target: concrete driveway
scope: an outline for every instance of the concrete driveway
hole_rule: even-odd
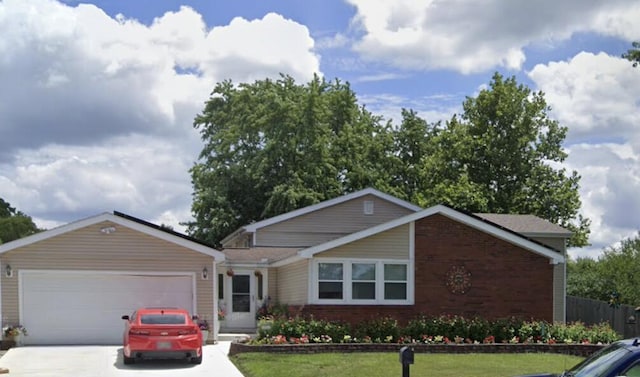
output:
[[[0,360],[0,367],[9,369],[9,376],[50,377],[70,376],[79,377],[97,377],[146,376],[205,377],[242,377],[242,375],[227,357],[230,342],[220,342],[215,345],[208,345],[203,348],[203,361],[201,365],[193,365],[178,361],[144,361],[124,366],[121,346],[27,346],[10,349]]]

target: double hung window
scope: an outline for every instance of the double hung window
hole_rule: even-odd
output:
[[[410,299],[409,273],[409,263],[405,261],[380,261],[358,260],[332,260],[314,262],[315,276],[314,286],[316,291],[314,301],[321,303],[344,304],[408,304]]]
[[[343,264],[339,263],[318,263],[318,297],[321,299],[343,299],[343,282],[344,278],[343,269]]]
[[[385,300],[407,300],[407,264],[384,264],[384,296]]]
[[[351,263],[351,270],[352,292],[352,299],[357,300],[376,300],[376,263]]]

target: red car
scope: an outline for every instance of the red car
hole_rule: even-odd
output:
[[[127,315],[122,316],[122,320],[126,320],[123,338],[123,352],[125,364],[132,364],[137,359],[185,359],[194,364],[200,364],[202,360],[202,350],[203,338],[200,328],[194,321],[197,317],[191,317],[187,310],[175,308],[141,308],[134,312],[131,316]]]

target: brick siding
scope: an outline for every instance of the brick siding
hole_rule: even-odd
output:
[[[553,321],[553,267],[549,259],[441,215],[435,215],[415,221],[415,306],[308,305],[292,309],[304,315],[312,315],[317,319],[337,320],[355,323],[368,319],[391,316],[403,323],[420,315],[435,316],[443,314],[458,315],[469,317],[479,316],[488,319],[503,318],[513,316],[528,319]],[[471,275],[469,289],[463,294],[452,293],[446,285],[447,274],[453,266],[463,266]]]

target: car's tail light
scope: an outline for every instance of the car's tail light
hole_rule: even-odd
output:
[[[198,330],[196,329],[185,329],[187,330],[182,330],[178,331],[179,336],[180,335],[184,335],[197,334]]]
[[[131,335],[150,335],[150,332],[145,330],[130,330],[129,333]]]

